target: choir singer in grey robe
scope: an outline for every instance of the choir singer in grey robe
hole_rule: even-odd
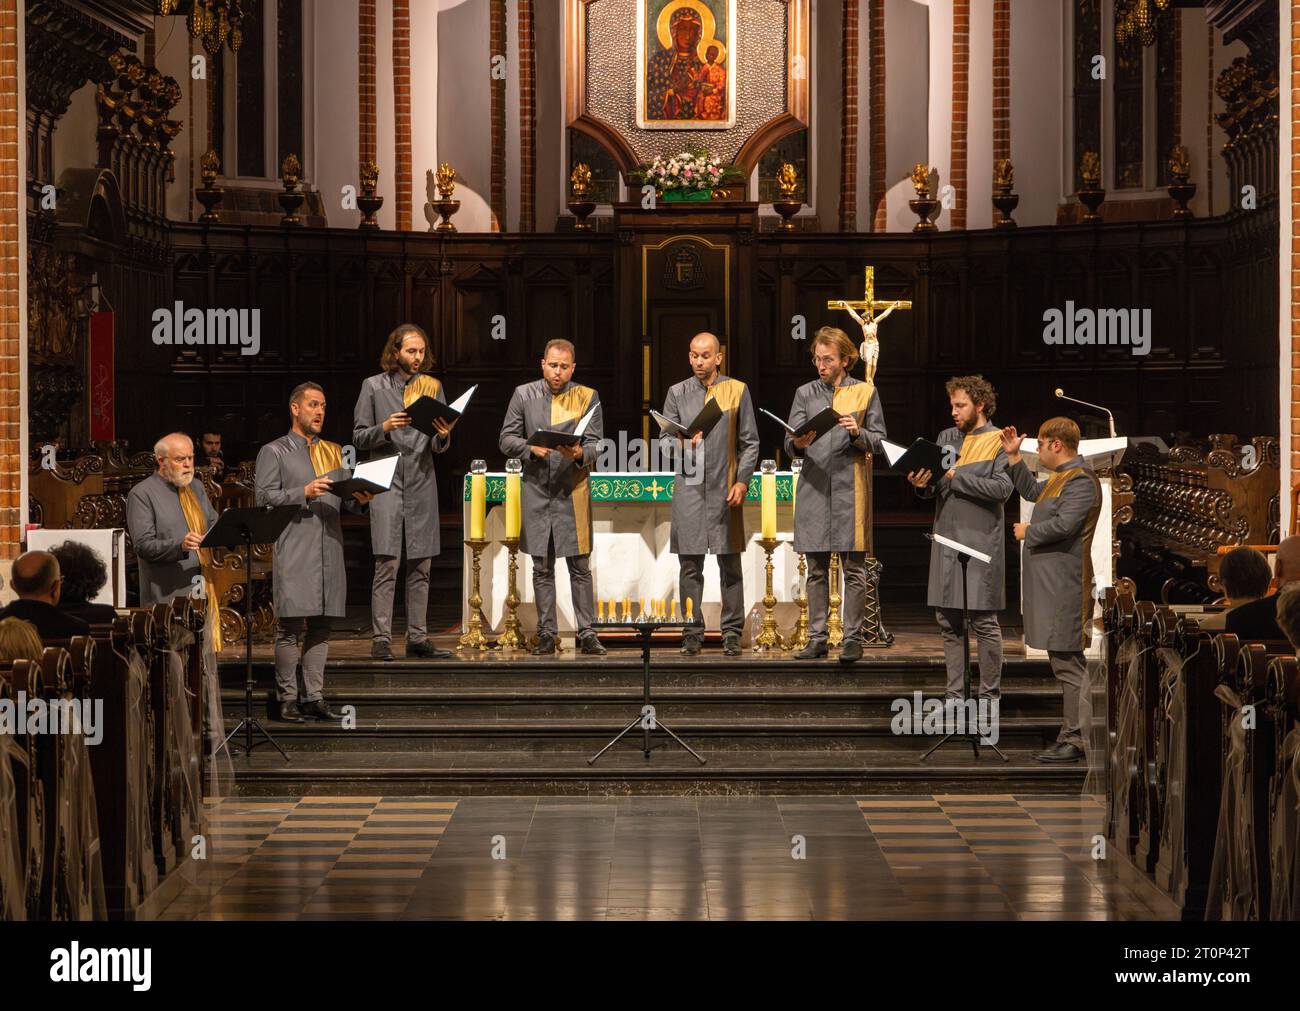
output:
[[[679,435],[663,435],[663,442],[677,445],[671,514],[670,550],[679,555],[679,596],[682,603],[691,598],[694,615],[701,616],[705,556],[712,553],[718,560],[722,601],[721,627],[726,655],[739,655],[744,622],[744,590],[741,557],[746,541],[742,509],[750,480],[759,460],[759,438],[750,394],[745,383],[721,375],[722,354],[717,336],[706,332],[695,335],[687,352],[694,376],[669,388],[662,414],[683,426],[693,420],[710,400],[716,400],[724,415],[705,439],[700,432],[688,441]],[[696,656],[701,650],[703,626],[685,633],[681,653]]]
[[[606,652],[592,627],[595,615],[594,591],[590,566],[592,535],[589,474],[593,471],[604,426],[597,391],[571,381],[577,362],[573,344],[561,338],[547,342],[541,361],[543,379],[519,386],[513,392],[498,439],[502,454],[523,461],[520,548],[531,557],[533,587],[538,616],[536,655],[548,655],[557,651],[557,632],[554,571],[556,558],[564,558],[568,569],[580,652],[600,656]],[[527,439],[541,429],[572,432],[588,410],[594,411],[579,444],[552,449],[528,445]]]
[[[1021,437],[1013,426],[1003,430],[1000,437],[1016,490],[1022,498],[1035,504],[1030,520],[1014,524],[1015,537],[1023,543],[1022,605],[1026,645],[1047,651],[1053,673],[1062,686],[1064,718],[1055,745],[1032,757],[1041,762],[1071,762],[1083,758],[1082,702],[1088,681],[1084,654],[1093,608],[1091,546],[1102,499],[1100,480],[1078,453],[1080,430],[1073,420],[1058,416],[1043,423],[1037,435],[1039,460],[1043,467],[1054,472],[1049,479],[1037,481],[1020,454]]]
[[[797,389],[787,424],[794,430],[829,406],[841,414],[838,425],[819,437],[812,431],[796,439],[787,434],[784,445],[788,454],[804,461],[796,493],[793,550],[806,555],[808,567],[809,644],[795,658],[807,659],[827,656],[828,584],[830,553],[838,552],[844,575],[844,638],[839,659],[847,664],[862,658],[861,630],[865,614],[867,586],[865,559],[870,546],[871,493],[867,454],[881,451],[886,432],[883,410],[873,382],[854,379],[849,373],[858,360],[858,350],[842,329],[822,326],[813,339],[811,353],[819,378]]]
[[[406,556],[406,656],[447,659],[452,652],[437,648],[428,640],[427,623],[429,580],[432,558],[440,552],[439,511],[434,456],[449,449],[451,425],[438,418],[433,421],[438,434],[432,438],[412,427],[405,408],[425,394],[446,404],[442,383],[423,371],[428,358],[426,334],[417,324],[405,323],[391,331],[381,355],[381,373],[365,380],[355,405],[353,440],[356,448],[377,457],[401,454],[390,489],[373,500],[370,511],[371,541],[375,564],[372,592],[372,658],[392,661],[391,625],[398,567],[404,549]]]
[[[324,666],[327,659],[331,618],[345,615],[346,577],[340,518],[341,507],[361,511],[355,502],[344,503],[328,490],[332,479],[346,478],[340,445],[319,438],[325,415],[325,397],[321,386],[308,382],[295,387],[290,400],[292,427],[287,434],[262,447],[255,464],[256,504],[273,506],[296,505],[300,509],[273,546],[273,596],[276,614],[275,669],[281,721],[300,722],[305,718],[334,721],[343,718],[329,709],[323,697]],[[304,694],[299,697],[296,672],[301,661]],[[357,493],[358,502],[369,501],[369,496]]]
[[[158,465],[157,472],[134,486],[127,497],[126,523],[139,564],[139,589],[141,607],[167,601],[179,595],[190,595],[195,589],[202,570],[198,548],[204,531],[193,531],[183,510],[181,496],[188,493],[201,512],[205,531],[217,521],[217,515],[200,481],[194,481],[194,453],[192,440],[184,433],[172,433],[155,443],[154,455]]]
[[[1003,643],[996,613],[1005,606],[1005,565],[1004,504],[1013,489],[1005,453],[1002,449],[1000,430],[987,421],[996,410],[996,390],[981,376],[964,376],[951,379],[946,385],[954,427],[942,431],[936,440],[953,462],[937,482],[929,470],[909,473],[908,478],[922,498],[937,498],[933,532],[992,556],[989,564],[972,558],[968,563],[966,587],[970,620],[978,642],[980,681],[979,696],[999,700]],[[963,682],[962,571],[957,552],[934,541],[931,550],[927,603],[934,608],[944,644],[948,698],[962,698]]]

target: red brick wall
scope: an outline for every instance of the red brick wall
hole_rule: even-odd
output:
[[[19,342],[23,339],[20,311],[23,297],[22,281],[25,268],[20,231],[26,203],[20,189],[20,144],[24,142],[19,111],[19,29],[20,5],[17,0],[0,0],[0,476],[0,560],[12,560],[19,552],[20,534],[21,476],[24,470],[24,455],[21,450],[21,405],[22,365]]]
[[[868,119],[870,170],[869,192],[873,213],[872,230],[885,231],[888,227],[886,205],[887,177],[886,173],[887,155],[885,126],[886,108],[886,62],[884,0],[870,0],[868,20],[869,54],[870,61],[869,82],[870,86]]]
[[[969,48],[970,0],[954,0],[953,7],[952,80],[952,104],[950,184],[954,187],[956,201],[950,212],[951,229],[964,229],[966,225],[968,102],[969,92]]]
[[[359,65],[358,89],[359,105],[359,143],[358,164],[377,160],[376,65],[376,0],[359,0],[359,23],[358,27]]]
[[[1300,0],[1292,0],[1290,6],[1291,40],[1289,59],[1283,58],[1282,67],[1290,66],[1291,174],[1290,178],[1291,256],[1290,298],[1291,370],[1290,425],[1291,436],[1290,471],[1292,485],[1300,471],[1300,385],[1300,216],[1296,213],[1300,205]]]
[[[393,64],[395,131],[395,149],[394,178],[396,193],[395,213],[397,230],[410,230],[412,225],[412,151],[410,41],[410,13],[409,0],[393,0]]]
[[[535,230],[536,128],[536,72],[534,42],[534,17],[533,0],[518,0],[519,80],[520,154],[520,232],[531,232]]]
[[[492,215],[492,231],[499,231],[508,228],[506,205],[506,79],[490,75],[491,178],[490,183],[490,204]],[[507,52],[507,32],[505,0],[489,0],[490,33],[489,74],[496,56],[505,56]]]
[[[842,0],[842,46],[841,163],[839,213],[839,227],[841,231],[853,231],[857,229],[856,214],[858,110],[859,0]]]
[[[1002,158],[1011,158],[1010,81],[1010,50],[1011,0],[994,0],[992,84],[993,104],[993,159],[995,163]]]

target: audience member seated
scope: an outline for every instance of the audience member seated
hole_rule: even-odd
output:
[[[63,581],[59,609],[92,624],[112,623],[117,615],[116,609],[108,604],[90,602],[100,593],[108,579],[108,572],[104,561],[94,549],[82,542],[66,541],[50,550],[58,562]]]
[[[11,617],[0,620],[0,662],[7,662],[19,659],[40,661],[43,651],[43,645],[35,627],[31,623],[18,618]]]
[[[1276,596],[1276,606],[1277,622],[1286,638],[1297,651],[1297,655],[1300,656],[1300,583],[1295,583],[1282,589]]]
[[[23,554],[14,562],[11,574],[11,586],[19,598],[0,611],[0,618],[15,617],[32,623],[43,640],[66,638],[90,633],[89,624],[82,619],[62,611],[58,606],[62,589],[62,579],[58,561],[53,554],[43,551],[30,551]]]
[[[1285,639],[1276,619],[1277,595],[1269,595],[1233,609],[1225,621],[1225,630],[1234,634],[1244,641],[1273,641]],[[1274,579],[1275,585],[1280,588],[1300,579],[1300,537],[1287,537],[1280,542],[1276,556]]]
[[[1238,608],[1262,598],[1268,594],[1272,574],[1267,560],[1263,554],[1249,547],[1238,547],[1223,557],[1219,573],[1220,580],[1228,600],[1224,611],[1206,615],[1198,620],[1199,627],[1206,630],[1217,631],[1225,630],[1227,617]]]

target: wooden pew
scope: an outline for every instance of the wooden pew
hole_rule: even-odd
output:
[[[0,761],[8,761],[15,788],[13,820],[16,835],[12,843],[11,854],[17,865],[18,882],[4,882],[0,887],[13,888],[19,893],[16,898],[5,905],[9,908],[17,907],[16,918],[35,919],[39,913],[44,872],[44,791],[40,781],[36,741],[25,734],[25,724],[13,736],[5,735],[0,741]],[[17,659],[10,664],[0,664],[0,699],[15,700],[19,691],[40,691],[40,663]]]
[[[1296,788],[1296,762],[1300,760],[1300,665],[1294,655],[1273,657],[1269,664],[1268,687],[1274,736],[1274,775],[1270,784],[1270,920],[1300,920],[1300,815],[1297,811],[1300,795]]]
[[[1128,708],[1125,698],[1130,675],[1127,659],[1137,651],[1138,606],[1130,593],[1120,592],[1114,597],[1113,604],[1105,613],[1105,638],[1107,679],[1108,775],[1109,787],[1107,793],[1108,810],[1106,835],[1109,843],[1127,855],[1134,854],[1137,844],[1138,773],[1136,736],[1131,740],[1122,740],[1121,716]]]
[[[1159,659],[1159,648],[1168,642],[1175,615],[1167,606],[1140,600],[1136,606],[1136,635],[1140,659],[1139,674],[1136,684],[1140,733],[1137,737],[1134,770],[1136,777],[1136,810],[1137,838],[1130,855],[1141,870],[1148,874],[1153,872],[1158,856],[1160,827],[1162,819],[1160,783],[1157,758],[1157,724],[1161,706],[1160,686],[1163,671]]]

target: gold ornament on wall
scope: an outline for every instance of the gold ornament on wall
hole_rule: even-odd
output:
[[[1101,171],[1099,155],[1094,151],[1085,151],[1082,156],[1080,164],[1080,175],[1086,187],[1095,188],[1099,186],[1101,177]]]
[[[797,172],[793,163],[785,162],[780,167],[776,176],[777,186],[784,200],[789,200],[793,199],[798,183]]]
[[[454,192],[457,175],[454,169],[448,162],[439,164],[435,177],[436,183],[440,197],[445,200],[451,198]]]
[[[590,168],[585,162],[578,162],[573,168],[570,175],[571,191],[572,195],[575,200],[585,199],[589,191],[592,175]]]

